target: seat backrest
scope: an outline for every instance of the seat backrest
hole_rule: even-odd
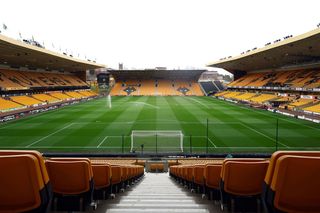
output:
[[[194,165],[194,181],[196,184],[203,185],[204,183],[204,171],[205,165],[200,165],[200,164],[198,165]]]
[[[222,164],[222,167],[220,176],[222,179],[222,175],[224,172],[224,167],[225,169],[224,164],[225,164],[230,161],[246,162],[254,162],[265,161],[265,159],[263,158],[228,158],[224,159],[224,160]]]
[[[45,162],[48,172],[49,176],[52,186],[54,192],[56,193],[70,195],[77,195],[89,191],[91,187],[92,176],[90,172],[92,168],[90,164],[86,160],[80,161],[82,160],[76,161],[48,160]]]
[[[189,165],[186,165],[182,167],[182,178],[185,180],[187,180],[187,172]]]
[[[112,179],[111,177],[112,184],[117,184],[121,182],[122,173],[121,166],[117,165],[111,165],[112,173]]]
[[[92,164],[93,176],[94,181],[95,189],[99,189],[104,188],[110,186],[112,174],[111,167],[109,164]]]
[[[189,165],[187,168],[187,177],[186,177],[188,181],[192,182],[193,181],[194,173],[194,166],[193,165]]]
[[[1,170],[0,178],[0,212],[21,212],[30,211],[41,207],[44,196],[47,196],[45,192],[44,182],[38,160],[35,156],[28,154],[24,155],[12,155],[0,156],[0,172]]]
[[[258,195],[262,193],[263,181],[268,167],[269,161],[244,162],[238,161],[229,161],[225,163],[224,162],[223,167],[224,167],[221,179],[223,183],[223,190],[228,193],[235,195],[248,196]]]
[[[207,164],[205,167],[204,173],[205,175],[205,182],[206,186],[210,188],[219,189],[220,177],[221,170],[222,168],[222,164]]]
[[[270,186],[274,173],[275,168],[277,160],[282,156],[287,155],[307,156],[311,156],[320,157],[320,151],[277,151],[273,153],[271,157],[269,166],[265,177],[264,181],[266,185]]]
[[[275,168],[274,174],[271,185],[271,189],[274,193],[274,198],[273,203],[275,208],[282,211],[287,212],[320,212],[320,194],[319,196],[320,188],[320,157],[298,156],[282,156],[277,160]]]
[[[127,166],[123,165],[121,165],[121,179],[122,181],[126,181],[128,178],[128,170]]]
[[[48,184],[49,182],[49,177],[46,168],[43,156],[42,155],[40,152],[33,150],[0,150],[0,156],[7,155],[21,155],[30,154],[34,156],[38,159],[39,167],[40,167],[42,176],[45,184]]]
[[[89,166],[89,169],[90,177],[93,178],[93,173],[90,159],[88,158],[71,158],[68,157],[64,158],[50,158],[50,160],[57,161],[84,161],[88,162]]]

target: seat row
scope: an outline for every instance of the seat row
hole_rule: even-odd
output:
[[[320,212],[320,186],[319,182],[320,174],[320,152],[296,151],[280,151],[273,153],[270,160],[255,158],[229,158],[220,163],[184,165],[170,166],[170,176],[186,187],[203,195],[203,197],[207,196],[216,203],[220,203],[222,210],[227,209],[233,212],[258,212],[263,210],[266,212]]]
[[[39,152],[35,151],[24,151],[0,150],[0,212],[46,212],[50,210],[57,211],[84,211],[91,207],[94,209],[97,208],[97,200],[102,200],[108,198],[109,196],[113,197],[121,190],[141,179],[144,173],[144,169],[142,166],[130,165],[112,165],[104,163],[93,163],[87,158],[52,158],[45,160]]]

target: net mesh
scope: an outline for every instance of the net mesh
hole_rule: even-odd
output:
[[[178,131],[169,130],[171,131],[163,131],[165,130],[157,131],[153,131],[133,130],[131,136],[131,152],[137,152],[141,151],[150,152],[183,152],[183,136],[182,131],[176,130]]]

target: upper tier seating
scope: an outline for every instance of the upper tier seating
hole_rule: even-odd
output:
[[[88,85],[78,77],[74,75],[65,74],[51,73],[30,72],[22,71],[4,70],[0,70],[0,88],[14,90],[20,90],[32,88],[47,87],[53,87],[84,86]]]
[[[228,86],[239,87],[279,87],[290,88],[288,87],[295,88],[305,88],[309,89],[314,88],[320,88],[320,77],[319,70],[292,70],[294,71],[271,72],[254,73],[250,73],[230,83]]]

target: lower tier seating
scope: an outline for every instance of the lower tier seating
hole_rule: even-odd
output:
[[[27,95],[23,95],[9,96],[5,98],[0,98],[0,113],[10,111],[12,111],[28,107],[36,106],[51,103],[59,102],[68,100],[75,99],[87,98],[96,96],[98,95],[94,92],[87,90],[80,90],[82,91],[60,92],[50,92],[39,94]]]
[[[91,208],[97,209],[97,200],[101,200],[113,197],[128,186],[133,184],[140,179],[144,174],[144,167],[133,164],[123,164],[121,165],[107,164],[101,161],[92,161],[87,158],[56,158],[44,159],[40,153],[36,151],[22,150],[0,150],[0,167],[1,171],[0,180],[0,212],[47,212],[48,208],[54,211],[85,211]]]
[[[320,188],[318,181],[320,177],[320,151],[278,151],[273,153],[270,159],[238,158],[227,158],[222,161],[216,161],[204,164],[194,161],[187,163],[170,166],[170,176],[180,183],[191,190],[202,194],[210,199],[220,203],[222,210],[227,209],[233,212],[262,212],[262,208],[266,212],[320,212],[320,198],[318,195]]]

